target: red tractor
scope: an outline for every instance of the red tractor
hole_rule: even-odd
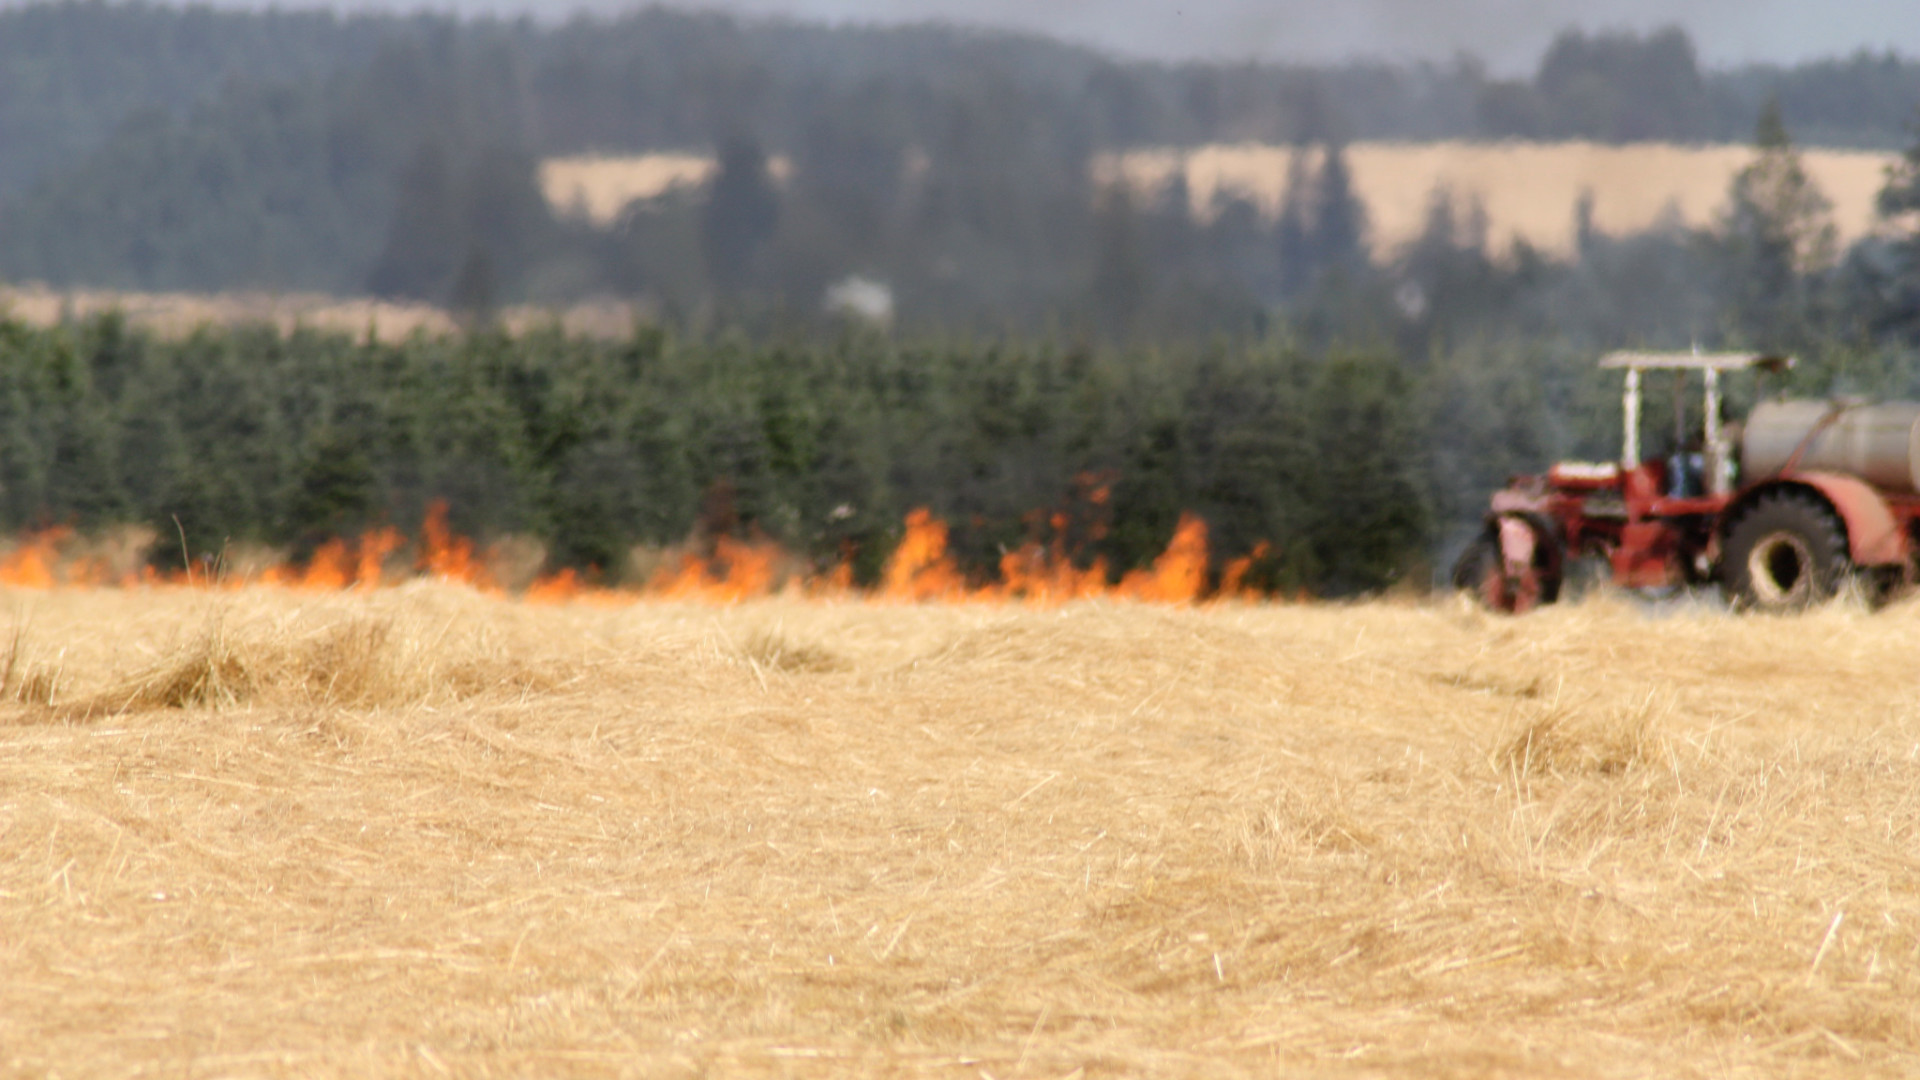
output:
[[[1722,422],[1721,376],[1751,369],[1778,371],[1793,365],[1791,358],[1741,354],[1616,352],[1601,359],[1602,368],[1624,370],[1624,451],[1620,463],[1559,463],[1542,476],[1516,477],[1492,498],[1484,529],[1454,566],[1453,584],[1477,595],[1489,608],[1515,614],[1556,600],[1575,565],[1602,565],[1613,584],[1630,590],[1717,582],[1735,607],[1772,611],[1798,609],[1833,596],[1849,578],[1859,574],[1879,593],[1914,579],[1920,543],[1920,404],[1776,399],[1756,405],[1741,431]],[[1674,454],[1642,459],[1639,438],[1643,375],[1655,371],[1671,373],[1675,415]],[[1704,406],[1695,425],[1689,425],[1685,391],[1695,371],[1704,383]]]

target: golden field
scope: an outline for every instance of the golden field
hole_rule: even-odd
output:
[[[39,327],[116,312],[131,323],[166,338],[182,339],[207,326],[265,325],[286,334],[303,329],[389,342],[402,341],[417,333],[433,337],[455,332],[459,324],[446,310],[429,304],[365,298],[344,298],[315,293],[227,292],[219,293],[149,293],[86,289],[56,289],[38,283],[0,285],[0,315]],[[562,307],[512,305],[499,312],[500,323],[515,334],[555,324],[572,334],[614,339],[632,334],[635,322],[651,314],[644,306],[618,300],[593,300]]]
[[[1576,250],[1575,206],[1590,195],[1593,227],[1602,234],[1625,235],[1669,223],[1709,229],[1723,209],[1732,179],[1756,154],[1750,145],[1717,145],[1484,142],[1455,140],[1420,143],[1364,141],[1346,147],[1354,193],[1368,209],[1374,257],[1389,260],[1424,230],[1436,190],[1449,195],[1462,215],[1476,202],[1485,211],[1490,250],[1503,254],[1519,241],[1557,257],[1570,257]],[[1250,199],[1270,221],[1286,200],[1295,149],[1282,145],[1238,143],[1185,148],[1146,148],[1095,156],[1091,170],[1097,184],[1123,183],[1142,198],[1152,198],[1177,177],[1185,183],[1194,216],[1209,219],[1218,196]],[[707,183],[715,167],[711,158],[682,152],[637,155],[559,157],[542,162],[539,181],[548,203],[558,214],[604,226],[612,225],[630,203]],[[1843,245],[1858,240],[1875,227],[1874,199],[1899,155],[1888,152],[1807,148],[1800,151],[1806,171],[1832,203],[1834,224]],[[1301,162],[1310,175],[1321,167],[1322,151],[1307,150]],[[789,176],[791,165],[783,158],[771,163],[777,181]],[[907,170],[911,177],[927,167],[918,158]]]
[[[537,181],[546,202],[557,215],[607,228],[617,223],[631,203],[658,198],[678,189],[693,190],[707,185],[719,168],[713,156],[695,153],[658,152],[628,155],[582,154],[543,159],[538,168]],[[792,176],[791,158],[777,154],[766,161],[770,177],[777,184],[786,184]]]
[[[1670,223],[1700,230],[1715,227],[1735,175],[1755,158],[1753,147],[1737,145],[1624,144],[1441,141],[1429,143],[1357,142],[1346,148],[1354,193],[1368,210],[1374,256],[1388,259],[1422,234],[1437,191],[1449,197],[1463,220],[1475,203],[1484,211],[1490,250],[1501,255],[1521,241],[1555,257],[1571,257],[1577,250],[1576,207],[1590,197],[1593,229],[1619,237]],[[1277,216],[1286,198],[1294,151],[1286,146],[1223,144],[1184,150],[1139,150],[1096,160],[1096,176],[1146,194],[1162,189],[1177,176],[1185,181],[1195,215],[1207,217],[1218,195],[1249,198],[1269,217]],[[1898,155],[1884,152],[1808,148],[1800,151],[1804,169],[1832,204],[1833,223],[1843,246],[1866,236],[1875,226],[1875,199]],[[1324,155],[1310,150],[1302,162],[1312,172],[1318,171]]]
[[[361,595],[153,588],[0,592],[9,623],[0,724],[0,1076],[149,1076],[1896,1076],[1920,1069],[1920,606],[1770,619],[1687,609],[1660,618],[1607,598],[1504,621],[1450,599],[1333,606],[1075,604],[1054,608],[764,600],[732,605],[539,606],[420,583]]]

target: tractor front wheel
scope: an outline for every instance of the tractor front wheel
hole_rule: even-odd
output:
[[[1829,510],[1807,497],[1789,494],[1763,496],[1729,531],[1724,547],[1722,585],[1729,601],[1739,607],[1766,612],[1798,611],[1831,598],[1838,590],[1850,567],[1847,544],[1838,522]]]
[[[1525,528],[1529,542],[1523,551],[1503,550],[1501,531],[1492,526],[1465,549],[1453,568],[1452,580],[1455,587],[1468,593],[1489,610],[1510,614],[1521,614],[1557,600],[1560,593],[1563,561],[1557,539],[1542,535],[1540,529],[1518,516],[1503,519],[1509,531]]]

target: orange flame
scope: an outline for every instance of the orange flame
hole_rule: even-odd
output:
[[[405,542],[398,530],[388,526],[363,534],[360,539],[356,569],[355,584],[361,591],[369,591],[381,585],[385,560],[401,548]]]
[[[404,545],[404,539],[398,531],[390,527],[383,527],[363,534],[351,545],[344,539],[336,538],[325,541],[319,546],[303,569],[281,566],[267,567],[250,580],[244,577],[227,580],[224,584],[239,586],[254,582],[308,591],[338,591],[352,586],[362,591],[370,591],[382,583],[384,560]]]
[[[947,552],[949,527],[923,507],[909,512],[905,520],[906,533],[883,568],[880,595],[892,600],[958,600],[966,597],[966,582]]]
[[[723,536],[716,540],[714,556],[710,560],[690,553],[682,557],[677,567],[657,573],[648,584],[646,592],[663,598],[731,603],[770,593],[776,577],[775,567],[782,554],[779,546],[769,541],[746,542]]]
[[[1056,530],[1055,540],[1045,547],[1033,541],[1003,555],[999,562],[1001,580],[999,591],[1006,598],[1022,598],[1032,603],[1048,605],[1104,595],[1110,591],[1108,565],[1104,557],[1096,557],[1086,569],[1076,568],[1066,551],[1064,538],[1060,534],[1064,523],[1057,515],[1053,523]]]
[[[485,566],[475,559],[473,541],[452,531],[447,524],[448,505],[442,498],[430,502],[422,527],[422,552],[417,565],[433,578],[473,586],[483,591],[496,591],[491,575]]]
[[[854,569],[850,552],[844,552],[842,557],[823,579],[810,583],[810,591],[817,595],[844,595],[853,591],[855,583]]]
[[[1259,593],[1245,585],[1245,578],[1254,565],[1270,555],[1272,547],[1267,541],[1261,541],[1246,555],[1228,561],[1223,568],[1220,585],[1216,593],[1216,599],[1256,599]]]
[[[351,581],[349,570],[350,555],[347,544],[344,540],[336,538],[325,542],[316,550],[302,579],[299,583],[302,587],[323,591],[335,591],[345,588]]]
[[[578,576],[573,568],[564,568],[555,574],[537,579],[526,591],[523,598],[532,603],[561,604],[575,599],[582,591]]]
[[[1164,553],[1156,558],[1150,569],[1133,571],[1124,576],[1117,590],[1120,595],[1150,602],[1188,604],[1198,600],[1204,591],[1209,558],[1207,526],[1198,516],[1182,512],[1173,537]]]
[[[71,530],[64,527],[54,527],[36,532],[24,538],[14,550],[0,560],[0,584],[25,588],[42,589],[52,588],[56,583],[54,572],[57,546],[70,535]]]
[[[1069,548],[1070,515],[1056,512],[1043,519],[1052,538],[1031,540],[1000,556],[997,581],[971,584],[950,551],[950,527],[924,507],[906,515],[904,536],[884,564],[879,584],[864,596],[899,602],[1017,601],[1041,606],[1099,597],[1168,604],[1191,604],[1206,598],[1211,561],[1206,524],[1195,515],[1182,513],[1170,544],[1150,567],[1130,572],[1115,584],[1103,557],[1078,566]],[[729,604],[787,589],[802,596],[841,597],[864,595],[854,584],[851,549],[831,568],[817,575],[783,576],[793,562],[774,541],[720,536],[707,554],[689,552],[638,589],[621,590],[589,584],[571,567],[535,580],[522,594],[531,603],[629,603],[644,597]],[[230,574],[209,579],[203,571],[185,570],[165,575],[149,567],[120,583],[235,588],[253,583],[311,591],[373,590],[389,582],[388,566],[408,542],[397,529],[381,526],[350,541],[338,537],[321,544],[304,566],[278,565],[247,576]],[[108,564],[101,559],[61,555],[73,532],[63,526],[28,534],[0,559],[0,585],[28,588],[104,584],[109,576]],[[413,563],[420,574],[501,593],[488,563],[499,555],[478,552],[474,542],[449,528],[445,501],[434,501],[427,510]],[[1264,542],[1249,553],[1223,563],[1215,599],[1253,599],[1259,594],[1246,583],[1252,567],[1271,553]],[[1087,480],[1083,496],[1096,507],[1107,499],[1107,485]],[[1081,522],[1076,535],[1098,539],[1105,534],[1104,521]],[[1028,524],[1039,529],[1038,514]]]

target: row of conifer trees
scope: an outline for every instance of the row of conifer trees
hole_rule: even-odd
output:
[[[911,509],[924,506],[953,524],[953,550],[965,568],[985,574],[1003,551],[1031,539],[1060,542],[1084,564],[1103,556],[1116,574],[1147,563],[1165,546],[1183,510],[1205,519],[1220,559],[1271,543],[1256,578],[1270,586],[1340,593],[1383,587],[1421,567],[1436,530],[1416,387],[1396,362],[1366,353],[1312,353],[1277,341],[1176,353],[958,341],[902,345],[875,334],[788,344],[677,336],[646,326],[617,343],[546,333],[483,332],[389,343],[270,329],[208,330],[181,341],[158,340],[111,317],[50,329],[0,323],[0,529],[68,526],[83,533],[142,523],[170,541],[154,548],[159,563],[247,544],[275,546],[297,560],[325,540],[387,524],[412,529],[435,500],[446,501],[454,528],[481,541],[515,534],[542,540],[550,562],[619,580],[634,547],[762,536],[823,565],[851,555],[860,575],[876,574]]]

